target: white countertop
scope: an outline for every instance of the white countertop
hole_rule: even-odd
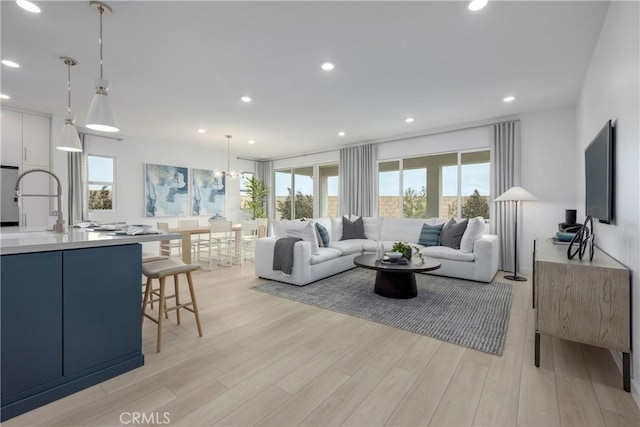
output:
[[[120,245],[166,240],[181,239],[183,235],[174,233],[136,235],[112,235],[108,232],[100,232],[86,231],[79,229],[70,229],[67,233],[59,234],[48,231],[27,231],[7,232],[10,230],[3,230],[0,234],[0,255],[40,252]]]

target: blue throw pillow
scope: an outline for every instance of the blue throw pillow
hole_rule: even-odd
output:
[[[328,230],[325,227],[318,223],[316,223],[316,228],[320,237],[322,241],[322,245],[328,248],[330,239]]]
[[[418,243],[423,246],[438,246],[440,243],[440,236],[444,226],[444,224],[437,225],[433,226],[427,224],[423,224],[423,225]]]

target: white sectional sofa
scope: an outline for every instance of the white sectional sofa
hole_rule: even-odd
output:
[[[285,237],[285,233],[279,230],[280,224],[274,223],[274,236],[256,240],[255,274],[260,277],[301,286],[355,267],[352,259],[365,252],[375,253],[378,237],[382,240],[386,251],[390,251],[393,243],[400,241],[419,247],[423,257],[438,259],[442,267],[429,273],[433,274],[484,282],[491,282],[498,269],[499,241],[496,235],[484,234],[475,236],[467,236],[467,230],[463,236],[461,249],[439,246],[424,247],[418,244],[423,224],[434,225],[444,223],[448,220],[435,218],[427,219],[374,218],[363,217],[365,239],[342,240],[342,219],[325,217],[312,220],[324,226],[329,232],[330,238],[329,247],[318,247],[318,241],[311,238],[294,243],[293,267],[290,275],[273,269],[274,246],[279,237]]]

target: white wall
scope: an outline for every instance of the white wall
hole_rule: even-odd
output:
[[[115,210],[106,212],[89,212],[89,219],[97,221],[122,221],[132,224],[147,224],[155,226],[157,221],[169,222],[170,226],[177,226],[178,219],[198,219],[202,225],[206,224],[207,216],[163,217],[145,218],[144,201],[144,164],[148,163],[204,169],[226,169],[227,156],[225,150],[218,150],[202,145],[170,143],[127,139],[123,142],[88,135],[85,140],[85,154],[112,156],[116,158]],[[247,214],[240,209],[239,180],[230,180],[227,184],[225,199],[225,217],[235,222],[247,219]],[[68,174],[66,168],[66,153],[54,149],[53,162],[53,169],[62,178],[65,197],[63,208],[66,219],[68,214],[66,204]],[[254,163],[251,161],[235,159],[232,156],[231,167],[236,170],[254,172]],[[59,137],[55,130],[62,127],[62,121],[54,117],[54,132],[52,140],[54,148]],[[147,244],[144,250],[155,250],[149,248]]]
[[[574,108],[560,109],[520,115],[521,135],[521,186],[537,197],[539,201],[522,203],[519,242],[519,271],[530,272],[532,269],[532,260],[533,240],[537,238],[543,239],[554,236],[559,222],[564,222],[566,209],[576,209],[577,198],[575,188],[576,161],[575,148],[575,128],[576,124]]]
[[[639,81],[640,77],[640,27],[639,22],[640,6],[639,2],[611,2],[604,24],[585,79],[577,106],[577,141],[574,155],[578,159],[576,175],[579,215],[584,216],[585,197],[584,150],[608,119],[616,122],[616,160],[615,221],[612,225],[595,224],[596,245],[632,270],[632,340],[637,348],[640,341],[640,233],[638,227],[640,219],[639,175],[640,153],[639,147],[640,133]],[[632,356],[632,383],[635,389],[634,396],[639,404],[640,378],[640,351],[636,350]]]
[[[456,131],[449,131],[445,133],[414,137],[400,140],[387,142],[378,144],[377,149],[377,156],[379,160],[394,159],[405,157],[412,157],[429,154],[433,154],[475,149],[480,148],[486,148],[490,147],[491,126],[483,126],[471,129]]]

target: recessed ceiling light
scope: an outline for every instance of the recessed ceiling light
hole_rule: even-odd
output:
[[[489,0],[473,0],[468,4],[468,9],[471,11],[477,11],[483,8],[487,5],[488,1]]]
[[[201,128],[196,130],[198,131],[197,132],[201,134],[207,133],[206,132],[206,130]]]
[[[20,64],[17,63],[11,60],[5,59],[4,59],[0,62],[3,64],[9,67],[14,68],[20,68]]]
[[[253,140],[249,140],[248,142],[249,144],[253,144],[256,142]]]
[[[248,96],[245,95],[240,98],[242,102],[248,103],[252,101],[252,98]]]
[[[338,136],[342,137],[346,135],[347,134],[343,131],[339,131],[341,132],[338,132]]]
[[[321,64],[321,68],[326,71],[330,71],[334,69],[334,64],[329,62],[324,62],[326,63]]]
[[[412,123],[414,122],[414,118],[410,117],[409,117],[405,119],[405,122],[408,123]]]
[[[27,11],[33,13],[40,13],[41,11],[39,7],[35,4],[29,1],[25,0],[17,0],[16,3],[18,6]]]
[[[3,94],[0,93],[0,99],[4,99],[6,100],[10,99],[10,96]]]
[[[515,100],[515,97],[513,96],[508,96],[502,99],[504,100],[502,101],[507,102],[511,102]]]

